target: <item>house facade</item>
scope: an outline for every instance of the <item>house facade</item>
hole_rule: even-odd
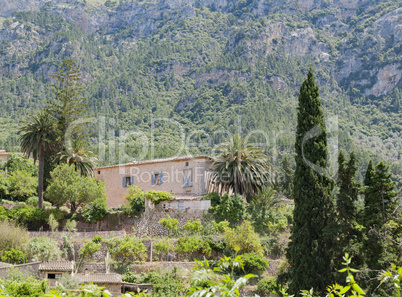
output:
[[[39,266],[39,270],[40,274],[43,279],[47,279],[49,284],[51,287],[55,286],[56,282],[60,280],[64,274],[69,273],[67,274],[71,274],[73,273],[74,265],[74,261],[50,261],[48,262],[42,262]]]
[[[207,156],[181,156],[179,157],[140,161],[124,164],[95,168],[94,173],[98,180],[102,180],[105,184],[106,192],[108,196],[108,206],[112,208],[117,208],[126,202],[124,198],[127,193],[130,186],[138,186],[144,191],[154,190],[159,191],[166,191],[170,193],[175,197],[184,197],[182,202],[186,201],[186,197],[194,201],[194,197],[200,197],[206,194],[208,190],[208,175],[210,171],[212,163],[212,159]],[[179,207],[179,201],[176,206]],[[175,202],[171,201],[170,204]]]

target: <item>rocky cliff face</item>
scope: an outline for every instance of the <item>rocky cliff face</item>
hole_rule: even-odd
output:
[[[381,6],[374,11],[372,7],[380,2],[371,0],[348,0],[336,1],[312,0],[306,1],[286,0],[253,0],[247,1],[223,0],[215,1],[210,0],[194,1],[162,0],[155,2],[122,1],[120,5],[114,3],[111,7],[89,5],[90,1],[68,0],[69,1],[22,0],[10,1],[0,0],[0,16],[12,20],[13,13],[20,11],[33,11],[46,10],[60,16],[68,22],[74,23],[88,34],[96,34],[102,29],[111,36],[125,28],[131,28],[135,34],[129,38],[119,37],[116,46],[126,46],[136,40],[154,35],[165,22],[196,17],[196,8],[202,6],[247,20],[275,15],[273,19],[268,19],[259,30],[244,30],[243,39],[234,34],[234,29],[222,33],[229,36],[227,51],[233,52],[238,45],[244,46],[245,54],[252,60],[257,57],[262,57],[282,47],[287,55],[313,56],[328,68],[340,87],[349,88],[350,84],[362,94],[375,97],[386,95],[396,87],[401,86],[401,74],[400,63],[402,35],[402,9],[395,5]],[[46,38],[33,30],[29,32],[24,29],[24,25],[13,21],[11,25],[1,31],[0,40],[16,40],[9,52],[31,51],[36,49],[38,40]],[[9,70],[15,74],[19,73],[21,65]],[[183,69],[175,70],[183,74]]]

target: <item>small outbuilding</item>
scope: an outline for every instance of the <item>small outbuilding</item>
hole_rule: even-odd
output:
[[[50,286],[54,286],[59,279],[66,273],[71,274],[73,273],[74,265],[74,261],[50,261],[48,262],[42,262],[39,266],[39,270],[40,274],[43,279],[47,279]]]
[[[211,201],[207,199],[202,199],[202,196],[194,196],[186,195],[184,196],[174,196],[174,199],[163,201],[156,205],[153,204],[151,199],[146,198],[145,204],[146,212],[153,211],[164,212],[173,211],[192,212],[207,211],[211,206]]]
[[[112,273],[89,273],[85,272],[87,273],[80,273],[74,274],[74,278],[75,278],[82,283],[92,283],[101,287],[105,287],[105,289],[110,291],[113,295],[117,294],[115,295],[121,294],[122,286],[122,278],[120,274]]]

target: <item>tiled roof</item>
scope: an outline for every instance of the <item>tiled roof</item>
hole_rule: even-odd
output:
[[[100,284],[109,283],[107,284],[114,283],[122,283],[122,278],[120,274],[110,273],[93,273],[95,274],[88,273],[86,274],[82,273],[78,273],[74,275],[75,278],[81,282],[90,283],[102,283]]]
[[[74,262],[72,261],[50,261],[48,262],[42,262],[39,267],[39,270],[46,271],[72,271],[74,266]]]
[[[212,158],[206,155],[200,155],[194,156],[196,155],[187,155],[185,156],[178,156],[174,157],[157,159],[149,160],[137,161],[129,163],[114,165],[95,168],[94,169],[94,170],[101,169],[117,167],[122,166],[128,166],[137,165],[148,164],[165,162],[174,161],[179,161],[195,159],[203,159],[207,158],[208,159],[212,159]]]
[[[170,202],[172,202],[176,200],[181,200],[179,201],[188,200],[201,200],[201,199],[203,196],[184,195],[180,196],[174,195],[174,199],[165,201],[168,202],[172,201]]]

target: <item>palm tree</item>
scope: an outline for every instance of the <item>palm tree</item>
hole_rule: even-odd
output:
[[[274,225],[269,223],[274,221],[274,213],[276,212],[276,208],[280,203],[282,199],[280,197],[276,192],[271,186],[263,186],[256,194],[252,196],[251,202],[249,206],[250,208],[250,212],[253,218],[253,224],[257,232],[261,234],[265,234],[268,232],[272,232],[272,226]]]
[[[39,195],[38,207],[43,209],[43,188],[44,166],[44,160],[46,152],[48,152],[54,149],[54,135],[51,122],[43,110],[42,110],[34,115],[30,115],[28,121],[21,121],[22,127],[20,127],[19,132],[23,134],[20,137],[22,152],[28,155],[32,154],[34,161],[39,160],[38,181],[38,197]]]
[[[275,190],[270,186],[263,186],[261,190],[260,188],[257,193],[253,196],[251,202],[251,206],[257,209],[267,211],[273,208],[281,202],[283,200],[277,194]]]
[[[248,142],[242,137],[238,135],[234,135],[230,141],[221,145],[218,153],[213,161],[213,173],[210,180],[213,190],[221,193],[228,192],[244,195],[249,200],[250,196],[258,191],[262,186],[268,182],[269,170],[270,165],[267,158],[263,153],[260,147],[255,146]]]
[[[71,146],[65,148],[67,149],[59,153],[61,162],[66,162],[74,165],[77,172],[84,176],[93,176],[93,169],[96,165],[97,159],[92,151],[87,150],[85,146],[85,142],[83,138],[78,136],[72,139]]]

